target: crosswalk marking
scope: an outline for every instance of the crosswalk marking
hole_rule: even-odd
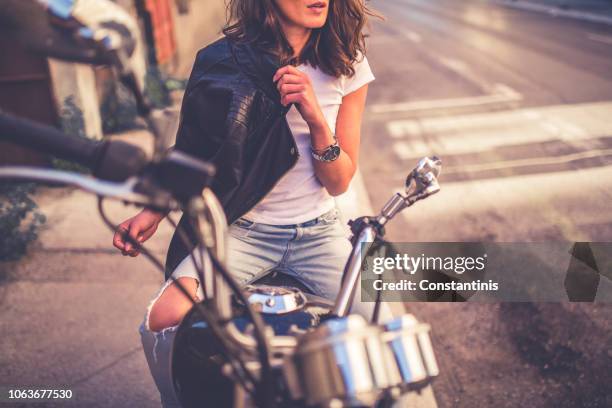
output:
[[[608,36],[601,35],[590,33],[588,35],[587,33],[587,38],[589,38],[591,40],[608,44],[612,45],[612,37]]]
[[[481,152],[501,147],[530,143],[537,143],[560,140],[579,149],[596,151],[599,147],[594,144],[593,138],[612,136],[612,109],[612,102],[556,106],[479,114],[390,121],[385,125],[392,140],[392,149],[401,160],[425,155],[436,154],[441,156]]]
[[[379,114],[388,113],[397,113],[402,112],[407,113],[443,109],[447,109],[471,107],[481,107],[489,105],[507,104],[520,101],[524,98],[520,93],[505,85],[501,84],[497,84],[494,88],[494,93],[480,96],[458,98],[429,100],[410,102],[405,102],[386,104],[379,104],[371,106],[370,112]]]
[[[417,33],[412,31],[408,31],[404,33],[407,38],[411,41],[418,44],[422,42],[422,37]]]
[[[595,149],[593,150],[558,156],[541,157],[500,161],[491,163],[468,164],[459,166],[447,166],[445,169],[445,174],[466,173],[480,172],[490,170],[495,170],[535,166],[569,163],[584,159],[599,157],[612,156],[612,149]]]

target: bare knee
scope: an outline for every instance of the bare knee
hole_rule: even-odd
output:
[[[191,300],[187,299],[175,283],[171,283],[163,292],[153,305],[150,310],[148,318],[148,325],[150,330],[156,332],[160,331],[166,328],[178,325],[187,312],[191,309],[192,304]],[[198,280],[192,278],[184,277],[178,280],[185,288],[193,299],[197,301]]]

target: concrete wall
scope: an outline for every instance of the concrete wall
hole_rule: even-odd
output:
[[[195,57],[197,51],[216,39],[221,35],[221,30],[225,21],[225,5],[223,0],[191,0],[189,3],[190,9],[188,14],[175,14],[175,27],[178,50],[178,55],[177,64],[172,73],[178,77],[187,77],[191,70]]]
[[[78,131],[81,135],[92,138],[99,139],[103,137],[99,101],[99,97],[96,87],[95,76],[93,68],[85,65],[65,63],[60,61],[50,60],[50,69],[53,80],[53,89],[60,116],[64,123],[65,130],[75,133],[75,123],[82,122],[82,128]],[[173,67],[168,67],[169,73],[179,78],[185,78],[189,76],[197,51],[219,37],[225,21],[225,0],[192,0],[186,3],[189,7],[189,13],[181,14],[175,4],[175,33],[177,45],[177,53],[176,62]],[[136,69],[138,78],[144,83],[145,69],[144,49],[138,48],[132,58],[133,65]],[[136,14],[132,0],[118,0],[117,3],[126,7],[136,18]],[[69,119],[70,123],[66,126],[64,115],[67,111],[72,115]],[[74,120],[73,113],[77,109],[78,120]]]
[[[54,97],[63,129],[70,134],[96,139],[102,139],[102,130],[101,119],[96,88],[94,71],[91,66],[81,64],[67,63],[59,60],[49,59],[49,68],[52,81]]]
[[[96,75],[93,67],[87,65],[68,63],[56,60],[49,59],[50,72],[52,79],[54,95],[58,111],[64,130],[72,134],[78,134],[85,137],[99,139],[103,137],[101,112],[100,105],[102,95],[99,95],[96,83]],[[142,87],[144,87],[146,71],[144,36],[140,32],[140,40],[130,60],[131,64]],[[130,13],[136,21],[138,16],[132,0],[120,0],[116,2]],[[112,14],[112,9],[107,11]]]

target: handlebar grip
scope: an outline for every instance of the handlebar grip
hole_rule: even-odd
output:
[[[40,152],[49,154],[60,158],[78,163],[92,170],[93,174],[100,179],[111,181],[123,181],[142,170],[148,163],[145,153],[138,147],[122,142],[95,141],[81,137],[67,135],[55,128],[11,115],[0,111],[0,140],[8,141]]]
[[[137,146],[125,142],[117,141],[109,141],[104,143],[102,151],[99,156],[95,166],[92,170],[95,177],[109,181],[123,181],[132,176],[139,174],[149,163],[145,152]]]

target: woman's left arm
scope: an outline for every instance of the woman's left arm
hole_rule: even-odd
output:
[[[341,151],[338,159],[331,162],[323,162],[313,159],[317,178],[333,197],[339,195],[346,191],[357,169],[361,123],[367,95],[368,84],[344,96],[338,114],[336,124],[336,135]],[[308,76],[292,66],[287,66],[279,69],[274,77],[274,81],[278,81],[277,86],[281,94],[281,103],[286,106],[291,103],[295,103],[299,112],[310,128],[312,149],[322,150],[334,143],[333,133],[329,127],[320,107]]]

